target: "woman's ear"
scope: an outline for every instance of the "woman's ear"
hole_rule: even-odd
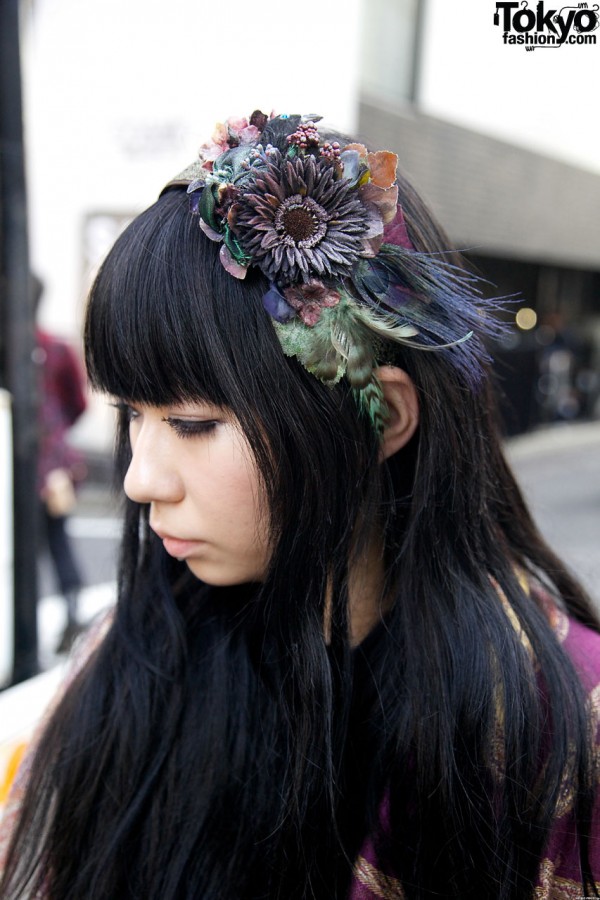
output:
[[[389,458],[406,445],[415,432],[419,422],[419,405],[417,393],[414,383],[405,371],[393,366],[380,366],[375,373],[382,386],[383,392],[389,411],[389,417],[383,433],[380,455],[381,461]]]

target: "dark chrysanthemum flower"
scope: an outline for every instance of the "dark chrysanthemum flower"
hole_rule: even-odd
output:
[[[316,276],[334,277],[346,274],[360,255],[364,244],[363,238],[368,229],[369,212],[349,182],[343,178],[336,181],[334,167],[328,160],[307,156],[299,156],[291,160],[282,158],[278,150],[268,156],[266,165],[257,169],[251,180],[246,183],[236,204],[235,231],[245,252],[270,280],[281,285],[310,280]]]

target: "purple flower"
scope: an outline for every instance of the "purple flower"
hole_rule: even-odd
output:
[[[272,318],[281,323],[286,323],[296,317],[296,311],[287,301],[274,284],[270,284],[270,288],[263,296],[263,306]]]
[[[347,275],[364,249],[364,238],[369,228],[369,211],[347,179],[337,177],[335,167],[326,159],[300,155],[292,159],[282,157],[280,151],[273,151],[263,166],[258,166],[240,191],[236,204],[235,232],[245,252],[270,280],[281,285],[310,281],[316,276],[331,278]]]

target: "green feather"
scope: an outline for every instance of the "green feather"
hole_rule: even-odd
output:
[[[346,294],[342,294],[339,303],[333,307],[323,308],[318,322],[312,326],[307,326],[298,318],[286,324],[274,323],[279,338],[286,355],[295,357],[313,374],[325,383],[333,385],[346,375],[353,387],[362,388],[368,383],[375,363],[374,341],[373,336],[360,317],[357,304]]]
[[[417,332],[412,327],[393,325],[387,320],[363,309],[348,295],[343,293],[337,306],[322,309],[318,322],[313,326],[307,326],[298,318],[284,324],[273,322],[285,354],[296,358],[312,374],[328,385],[333,386],[345,375],[352,387],[359,406],[370,419],[378,435],[382,434],[389,414],[380,383],[374,374],[378,336],[405,341]]]
[[[393,317],[378,313],[371,309],[361,306],[357,307],[357,315],[366,327],[383,339],[406,345],[412,348],[427,351],[437,351],[454,347],[470,339],[474,335],[472,330],[453,341],[432,345],[428,345],[416,342],[412,339],[420,334],[414,326],[407,323],[398,325]]]
[[[377,377],[373,374],[371,380],[363,389],[354,391],[356,400],[359,407],[369,418],[378,437],[382,437],[386,424],[389,420],[389,410],[384,397],[382,385]]]

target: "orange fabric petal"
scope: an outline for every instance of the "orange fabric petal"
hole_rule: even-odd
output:
[[[362,203],[371,203],[375,205],[381,214],[384,225],[388,224],[394,220],[396,214],[398,199],[398,185],[386,188],[379,186],[371,181],[359,189],[360,196]]]
[[[382,188],[390,188],[393,184],[396,178],[396,170],[398,163],[398,155],[389,151],[378,151],[368,154],[368,162],[370,170],[372,182]]]
[[[367,148],[363,144],[357,143],[353,143],[343,147],[343,151],[350,150],[356,151],[361,159],[368,157],[368,152]]]

